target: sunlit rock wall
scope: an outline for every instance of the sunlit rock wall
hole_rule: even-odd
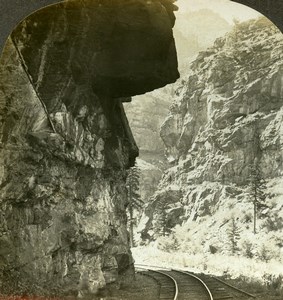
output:
[[[209,181],[216,181],[227,183],[246,184],[249,165],[257,155],[261,159],[266,177],[273,177],[282,175],[281,129],[280,124],[281,109],[283,104],[282,83],[282,33],[265,18],[261,18],[255,21],[248,21],[235,27],[231,33],[220,39],[216,40],[214,46],[200,53],[193,63],[187,77],[180,86],[176,93],[176,101],[161,129],[161,136],[167,148],[167,154],[171,159],[179,162],[188,173],[188,181],[198,182]]]
[[[7,42],[1,58],[0,71],[0,130],[1,134],[0,159],[0,289],[2,293],[49,295],[67,294],[83,296],[96,293],[108,284],[129,280],[133,277],[133,262],[129,248],[125,209],[127,205],[125,183],[126,169],[133,165],[138,152],[125,116],[122,103],[131,99],[123,98],[154,89],[173,81],[178,77],[177,64],[172,28],[174,22],[173,5],[164,1],[122,1],[70,1],[46,8],[30,16],[16,28]]]
[[[283,91],[282,87],[283,69],[282,59],[283,55],[283,34],[269,21],[264,17],[238,24],[229,34],[216,40],[213,46],[200,53],[187,72],[187,76],[182,81],[176,91],[175,100],[161,129],[161,136],[165,144],[167,156],[173,165],[165,172],[154,198],[148,206],[140,231],[145,235],[160,217],[160,211],[156,210],[157,205],[164,207],[168,218],[177,211],[184,210],[173,224],[168,221],[167,226],[171,229],[187,220],[197,221],[212,218],[217,211],[225,212],[222,221],[232,208],[238,205],[241,217],[248,211],[252,212],[251,202],[247,192],[252,164],[256,161],[261,169],[263,178],[267,180],[268,186],[273,182],[281,182],[283,174],[283,133],[282,129],[283,115]],[[274,202],[278,213],[280,205],[280,188],[278,193],[268,189],[266,202],[272,216],[271,208]],[[217,232],[219,228],[211,227],[211,231]],[[282,214],[277,217],[282,220]]]

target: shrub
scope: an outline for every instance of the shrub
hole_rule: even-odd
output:
[[[166,252],[172,252],[180,249],[180,245],[177,240],[173,235],[169,235],[171,236],[160,237],[157,239],[158,245],[158,249],[162,250]]]
[[[249,241],[244,241],[241,246],[242,246],[242,253],[245,257],[249,258],[253,258],[254,256],[254,249],[253,244]]]
[[[270,274],[265,274],[263,279],[264,279],[265,282],[268,289],[271,293],[275,293],[277,295],[283,295],[283,275],[279,275],[277,276]]]
[[[262,244],[259,249],[257,253],[258,258],[263,261],[267,262],[269,261],[274,257],[272,252],[267,247],[265,244]]]
[[[252,213],[246,213],[244,216],[243,221],[246,223],[251,223],[253,219]]]
[[[267,217],[262,226],[266,228],[269,231],[275,231],[279,230],[283,228],[283,221],[282,217],[279,216],[278,213],[276,213],[272,216]]]

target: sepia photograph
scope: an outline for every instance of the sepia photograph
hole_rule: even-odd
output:
[[[275,0],[0,0],[0,300],[252,300],[283,300],[283,2]]]

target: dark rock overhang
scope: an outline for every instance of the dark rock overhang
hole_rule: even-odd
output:
[[[77,83],[81,84],[90,83],[94,93],[114,98],[131,96],[147,92],[173,82],[179,77],[176,50],[172,30],[175,19],[174,15],[175,5],[168,0],[154,0],[150,1],[138,0],[102,0],[88,0],[78,1],[72,0],[47,7],[33,14],[19,24],[12,34],[12,38],[20,53],[40,94],[45,90],[51,91],[45,87],[52,82],[52,89],[55,93],[62,89],[62,78],[70,77]]]

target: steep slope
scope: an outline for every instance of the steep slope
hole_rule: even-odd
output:
[[[170,107],[170,112],[161,129],[161,136],[165,144],[167,156],[175,165],[166,171],[152,202],[147,208],[140,230],[143,236],[154,235],[154,229],[162,217],[158,206],[164,206],[167,217],[162,223],[169,231],[179,224],[184,229],[181,240],[188,251],[210,249],[221,251],[225,248],[223,236],[227,234],[233,217],[241,231],[242,242],[252,234],[253,206],[247,186],[251,173],[251,165],[256,164],[262,169],[262,178],[267,180],[266,199],[266,207],[258,212],[257,230],[265,234],[259,236],[261,240],[272,238],[272,243],[278,254],[282,243],[283,217],[282,213],[283,197],[282,193],[283,141],[283,60],[283,36],[265,17],[237,25],[230,34],[216,40],[213,46],[200,53],[194,62],[192,62],[188,76],[182,80],[176,92],[175,103]]]

